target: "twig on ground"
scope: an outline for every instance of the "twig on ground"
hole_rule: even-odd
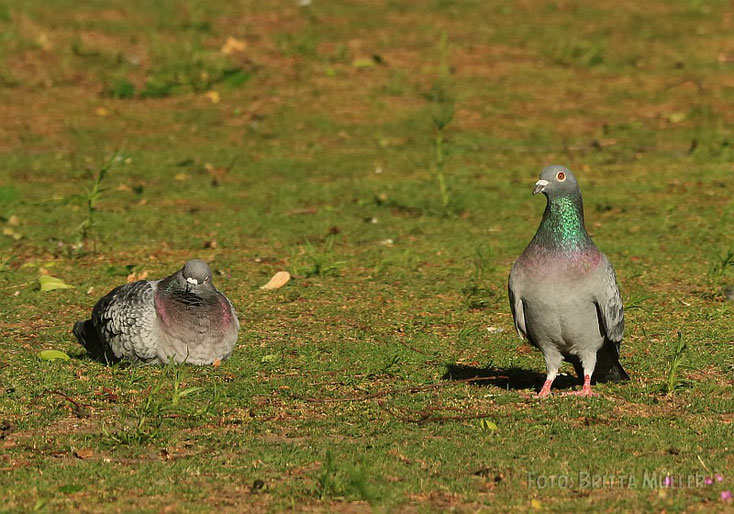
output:
[[[414,347],[409,345],[398,339],[398,343],[408,349],[416,352],[423,355],[427,355],[427,353],[418,349],[414,348]]]
[[[15,284],[7,285],[0,287],[0,289],[4,289],[21,288],[37,283],[37,282],[33,281],[35,282],[28,282],[19,284]]]
[[[35,398],[40,398],[41,396],[54,394],[61,396],[65,400],[72,404],[72,412],[79,418],[84,418],[89,417],[89,413],[85,407],[89,407],[89,405],[81,404],[74,400],[64,393],[58,390],[46,390],[39,395]]]

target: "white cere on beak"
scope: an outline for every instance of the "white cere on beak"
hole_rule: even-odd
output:
[[[195,279],[191,277],[189,277],[185,280],[189,283],[194,285],[198,285],[198,281]]]
[[[539,179],[536,183],[534,188],[532,192],[533,196],[544,191],[545,187],[549,184],[549,181],[543,179]]]

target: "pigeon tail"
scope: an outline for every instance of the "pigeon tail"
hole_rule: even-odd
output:
[[[116,358],[110,348],[100,340],[99,336],[91,320],[77,321],[73,328],[73,332],[79,342],[87,351],[92,358],[100,362],[109,364],[118,362],[120,359]]]
[[[619,361],[619,355],[617,349],[617,345],[606,338],[603,346],[598,351],[596,365],[591,379],[591,383],[617,382],[626,381],[631,379]],[[570,354],[566,358],[573,366],[580,380],[584,378],[584,373],[579,358]]]
[[[609,370],[606,377],[602,381],[607,380],[605,381],[618,382],[631,380],[629,376],[622,366],[618,359]]]
[[[604,343],[597,353],[597,364],[592,378],[597,382],[618,382],[631,379],[619,361],[619,343],[615,343],[606,338]]]

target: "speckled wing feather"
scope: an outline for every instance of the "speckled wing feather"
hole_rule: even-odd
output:
[[[511,309],[513,316],[516,330],[520,337],[527,339],[527,332],[522,301],[518,290],[517,292],[518,285],[515,276],[515,266],[512,268],[508,282],[508,292]]]
[[[112,350],[116,357],[130,360],[148,362],[156,357],[156,346],[151,335],[156,314],[154,304],[155,282],[139,281],[118,287],[97,302],[93,310],[92,321],[101,338]]]
[[[622,341],[624,330],[624,322],[623,305],[614,269],[610,262],[604,257],[605,265],[601,272],[601,282],[597,290],[595,301],[608,339],[617,344],[617,348]]]

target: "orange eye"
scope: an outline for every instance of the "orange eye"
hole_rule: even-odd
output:
[[[556,178],[559,182],[563,182],[566,178],[566,177],[565,173],[561,171],[560,173],[559,171],[556,177]]]

